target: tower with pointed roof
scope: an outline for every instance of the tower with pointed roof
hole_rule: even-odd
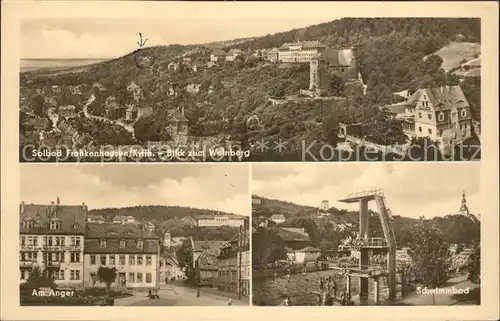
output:
[[[470,213],[466,203],[466,200],[465,191],[463,191],[462,197],[460,211],[459,209],[459,214],[467,216],[469,216]]]

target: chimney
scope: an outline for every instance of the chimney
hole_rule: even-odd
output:
[[[86,213],[88,209],[86,204],[84,203],[86,202],[82,202],[82,208]]]
[[[24,213],[24,209],[25,203],[23,200],[20,205],[20,212],[21,214]]]

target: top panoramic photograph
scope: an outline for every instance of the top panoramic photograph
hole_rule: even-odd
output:
[[[365,18],[333,17],[327,20],[306,16],[302,19],[276,19],[245,16],[237,11],[231,19],[190,19],[173,17],[164,20],[124,19],[25,19],[21,25],[19,162],[234,162],[415,161],[477,161],[481,159],[481,20],[477,18]]]

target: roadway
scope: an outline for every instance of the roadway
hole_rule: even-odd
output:
[[[197,289],[177,284],[161,285],[160,287],[159,294],[160,299],[149,299],[147,296],[147,292],[138,292],[134,293],[133,297],[115,300],[115,306],[121,305],[134,306],[227,306],[230,296],[232,299],[232,306],[249,306],[249,299],[244,297],[239,301],[236,294],[222,292],[215,289],[201,289],[200,297],[197,297]]]

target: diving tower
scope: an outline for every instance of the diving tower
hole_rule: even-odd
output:
[[[375,281],[375,303],[379,302],[380,277],[387,277],[387,282],[389,293],[389,300],[394,300],[396,297],[396,243],[394,231],[394,224],[392,214],[386,204],[387,203],[382,189],[375,187],[367,187],[352,193],[348,194],[346,198],[339,200],[339,202],[348,203],[359,203],[359,238],[356,243],[360,253],[359,268],[346,271],[347,277],[348,290],[350,293],[350,280],[351,276],[359,277],[359,292],[360,300],[362,305],[368,302],[369,289],[368,284],[370,278]],[[368,205],[372,201],[376,202],[383,232],[384,237],[373,237],[370,232]],[[369,252],[384,254],[387,256],[387,264],[383,267],[370,264]]]

